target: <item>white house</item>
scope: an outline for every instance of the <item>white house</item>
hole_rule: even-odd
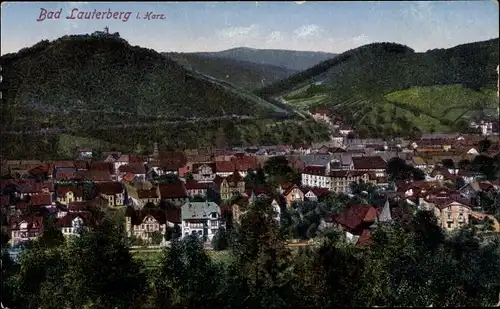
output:
[[[93,224],[91,214],[86,212],[67,212],[64,216],[57,219],[56,223],[56,227],[60,229],[63,235],[67,238],[74,236],[78,236],[81,233],[86,229],[90,228]]]
[[[301,184],[306,187],[310,187],[329,188],[330,184],[330,177],[327,176],[328,172],[328,166],[306,166],[302,172],[301,176],[302,178]]]
[[[221,226],[225,226],[224,222],[221,217],[221,209],[215,202],[186,202],[181,208],[182,236],[183,237],[190,235],[196,235],[207,241],[211,241],[213,237]]]
[[[216,176],[214,164],[207,163],[205,164],[193,164],[192,171],[194,180],[201,183],[208,182],[213,182]]]

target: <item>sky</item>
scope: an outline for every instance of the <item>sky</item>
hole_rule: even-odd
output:
[[[67,34],[81,34],[90,33],[108,26],[111,32],[117,32],[131,44],[154,49],[160,52],[178,52],[217,51],[242,46],[254,48],[320,51],[339,53],[373,42],[394,42],[407,45],[418,52],[436,48],[446,48],[470,42],[486,40],[499,36],[499,17],[498,2],[490,0],[480,1],[431,1],[413,2],[409,1],[393,2],[376,1],[370,2],[319,2],[309,1],[259,2],[125,2],[121,3],[91,2],[3,2],[1,9],[1,54],[17,51],[22,48],[31,46],[42,40],[52,40]],[[88,19],[78,19],[77,12],[94,12],[123,13],[121,19],[98,19],[96,13]],[[76,18],[68,20],[73,14]]]

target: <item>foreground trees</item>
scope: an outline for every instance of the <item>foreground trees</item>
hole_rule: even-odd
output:
[[[2,303],[12,309],[51,308],[143,308],[232,307],[273,308],[306,307],[310,308],[392,306],[491,306],[497,302],[500,289],[500,241],[498,236],[486,240],[473,229],[467,228],[449,235],[443,234],[431,213],[419,212],[407,223],[379,223],[374,227],[371,247],[357,248],[348,242],[340,231],[332,230],[319,231],[313,247],[288,249],[284,235],[275,219],[268,201],[259,198],[241,218],[241,225],[236,225],[227,233],[228,260],[214,260],[211,252],[204,250],[203,245],[197,238],[189,236],[179,240],[173,240],[171,247],[165,249],[156,268],[147,273],[145,268],[131,256],[119,227],[107,220],[97,229],[65,242],[48,242],[47,238],[53,231],[32,244],[21,254],[18,266],[6,256],[2,256]]]

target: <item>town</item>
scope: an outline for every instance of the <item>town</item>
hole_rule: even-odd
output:
[[[56,225],[66,237],[74,235],[86,228],[92,228],[98,221],[92,215],[99,209],[126,209],[124,225],[129,236],[138,244],[167,244],[167,231],[178,229],[182,236],[195,234],[209,246],[214,236],[229,220],[238,222],[246,207],[257,199],[265,199],[280,221],[283,212],[292,212],[304,202],[317,203],[341,195],[352,197],[357,189],[367,194],[376,193],[377,198],[361,197],[360,202],[347,209],[328,212],[316,223],[318,227],[337,226],[359,247],[370,243],[370,226],[380,220],[402,220],[416,210],[429,210],[435,215],[443,230],[452,231],[469,224],[484,225],[492,232],[500,232],[498,202],[500,186],[497,161],[494,174],[479,165],[478,158],[498,158],[500,146],[497,136],[453,134],[430,134],[418,140],[400,140],[390,144],[381,140],[350,139],[340,136],[330,143],[314,145],[262,147],[251,149],[218,149],[211,152],[193,149],[159,151],[157,143],[149,156],[118,153],[104,153],[104,158],[93,158],[91,149],[75,149],[75,159],[71,161],[10,160],[2,162],[2,211],[4,232],[12,246],[36,238],[43,232],[44,216],[56,217]]]

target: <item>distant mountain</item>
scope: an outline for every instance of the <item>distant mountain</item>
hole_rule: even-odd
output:
[[[246,89],[255,89],[270,84],[288,77],[298,72],[287,68],[272,65],[256,63],[228,58],[221,58],[210,56],[205,56],[194,53],[164,53],[162,54],[172,59],[186,68],[192,70],[208,75]]]
[[[458,123],[462,128],[469,117],[479,109],[491,110],[497,103],[494,91],[497,81],[496,68],[499,60],[499,38],[490,40],[466,44],[447,49],[437,49],[418,54],[408,46],[392,43],[373,43],[346,52],[272,85],[264,87],[255,93],[264,98],[284,97],[291,106],[309,108],[313,106],[327,107],[332,113],[342,115],[347,122],[366,133],[379,135],[406,134],[445,128],[456,131]]]
[[[240,47],[217,52],[204,52],[194,53],[199,55],[213,57],[238,60],[260,64],[269,65],[287,68],[296,71],[302,71],[316,65],[321,62],[332,58],[336,56],[336,54],[323,52],[301,51],[288,50],[268,49],[256,49],[244,47]]]

